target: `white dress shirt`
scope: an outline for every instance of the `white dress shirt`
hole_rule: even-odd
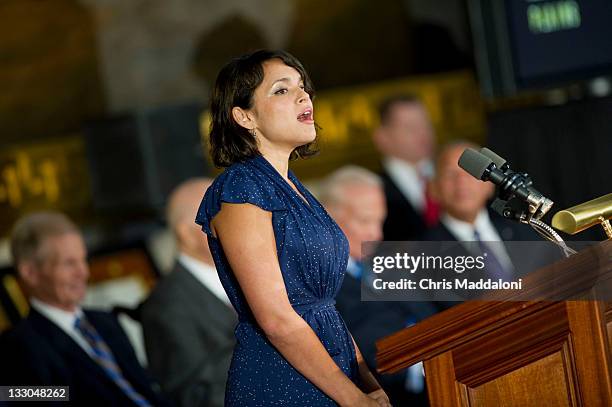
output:
[[[69,312],[58,308],[43,302],[31,296],[30,301],[31,307],[33,308],[56,325],[76,342],[85,352],[91,356],[93,356],[93,352],[90,346],[86,340],[76,328],[75,323],[76,319],[81,317],[84,315],[82,310],[79,306],[74,312]]]
[[[219,279],[217,272],[215,268],[194,258],[183,253],[180,253],[177,260],[199,281],[206,287],[219,299],[231,307],[231,303]]]
[[[478,214],[473,224],[468,223],[457,219],[445,213],[441,216],[440,221],[459,242],[471,242],[476,241],[474,232],[477,231],[482,242],[502,242],[502,240],[492,223],[486,209],[482,209]],[[513,266],[510,258],[503,244],[489,244],[489,248],[494,254],[501,264],[507,270],[512,270]]]
[[[404,197],[408,200],[414,209],[418,212],[424,212],[426,203],[425,190],[423,176],[430,177],[433,173],[433,164],[429,161],[425,161],[417,166],[396,158],[390,157],[386,157],[383,161],[383,166]]]

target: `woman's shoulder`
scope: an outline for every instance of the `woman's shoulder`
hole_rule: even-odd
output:
[[[270,181],[266,174],[259,170],[257,166],[252,165],[252,160],[245,161],[237,162],[228,167],[220,174],[216,177],[211,186],[206,193],[204,200],[209,202],[214,206],[218,206],[221,202],[236,203],[249,203],[254,204],[267,210],[279,210],[285,207],[277,197],[274,183]]]
[[[269,189],[270,183],[265,181],[265,174],[262,174],[255,166],[251,165],[250,160],[237,162],[224,169],[224,171],[215,178],[212,185],[218,193],[227,190],[233,191],[236,190],[262,189]]]
[[[226,168],[214,179],[210,189],[214,187],[218,188],[222,186],[229,179],[238,177],[242,177],[245,172],[244,166],[244,162],[237,162]]]

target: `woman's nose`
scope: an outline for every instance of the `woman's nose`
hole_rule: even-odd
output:
[[[298,103],[303,103],[310,100],[310,96],[304,89],[300,88],[298,96]]]

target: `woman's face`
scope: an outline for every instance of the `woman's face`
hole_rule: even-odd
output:
[[[272,59],[263,63],[264,78],[262,82],[254,92],[254,103],[248,114],[257,130],[257,136],[262,153],[268,149],[286,149],[290,152],[297,147],[314,141],[316,134],[312,101],[309,94],[304,90],[304,83],[298,71],[292,67],[286,65],[279,59]]]

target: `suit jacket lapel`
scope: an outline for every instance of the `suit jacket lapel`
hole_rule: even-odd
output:
[[[31,309],[28,319],[36,331],[49,342],[50,346],[57,350],[61,357],[71,361],[69,365],[82,372],[75,374],[95,375],[99,376],[99,380],[105,380],[112,383],[108,376],[96,362],[69,336],[64,331],[34,309]]]
[[[176,278],[180,280],[182,288],[186,291],[191,293],[185,297],[197,302],[197,307],[208,314],[208,318],[213,326],[222,331],[230,338],[233,338],[233,333],[237,318],[235,312],[226,303],[222,301],[215,295],[189,271],[178,262],[173,272],[177,274]]]
[[[123,332],[117,332],[117,329],[121,329],[120,326],[115,327],[95,313],[84,311],[88,319],[102,337],[112,352],[116,362],[120,368],[125,379],[143,396],[151,401],[148,385],[143,379],[138,362],[134,354],[129,353],[129,341]],[[123,337],[127,343],[120,341]]]
[[[442,222],[440,222],[435,230],[432,230],[432,234],[433,238],[432,240],[445,241],[457,241],[457,239],[450,231]]]

